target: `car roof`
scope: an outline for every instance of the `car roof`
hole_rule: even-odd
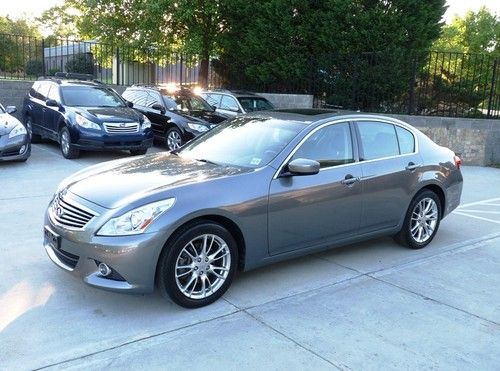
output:
[[[333,119],[338,120],[360,120],[364,119],[369,120],[380,120],[401,125],[409,128],[413,128],[408,124],[395,118],[381,115],[356,112],[343,111],[339,111],[328,109],[318,109],[312,108],[310,109],[281,109],[261,111],[247,114],[244,116],[257,117],[266,117],[288,121],[301,122],[305,124],[315,124],[321,122],[327,122]]]
[[[68,79],[46,78],[40,78],[42,79],[38,79],[38,81],[43,82],[52,82],[57,84],[61,86],[80,86],[97,87],[101,87],[106,86],[103,84],[98,82],[90,81],[74,80]]]
[[[231,95],[238,98],[243,97],[260,98],[265,99],[265,98],[255,93],[247,91],[241,90],[236,90],[218,89],[215,89],[211,90],[203,91],[203,93],[214,93]]]

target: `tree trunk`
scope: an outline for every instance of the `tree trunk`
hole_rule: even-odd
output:
[[[201,57],[199,74],[198,79],[198,81],[199,85],[203,88],[207,88],[208,86],[209,65],[210,59],[209,54],[208,52],[204,52]]]

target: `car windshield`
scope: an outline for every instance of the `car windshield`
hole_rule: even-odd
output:
[[[62,88],[62,97],[65,105],[69,106],[92,107],[124,107],[126,106],[124,102],[115,92],[108,88],[103,87],[83,86],[67,86]]]
[[[189,143],[178,152],[181,157],[199,160],[224,165],[231,165],[254,168],[265,166],[304,128],[304,124],[299,122],[287,121],[270,118],[237,117],[220,125]]]
[[[190,111],[213,111],[213,108],[202,98],[198,96],[192,95],[167,95],[163,94],[164,99],[166,105],[169,110]]]
[[[239,97],[238,100],[245,111],[248,112],[257,111],[270,110],[274,109],[274,107],[268,100],[264,98],[246,97]]]

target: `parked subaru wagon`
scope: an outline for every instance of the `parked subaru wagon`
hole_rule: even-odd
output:
[[[61,151],[65,158],[70,159],[79,157],[80,150],[129,150],[132,155],[141,155],[146,153],[148,148],[153,145],[153,134],[150,121],[142,114],[132,108],[132,104],[128,103],[110,88],[103,84],[92,80],[90,75],[74,74],[56,74],[56,78],[42,78],[35,82],[25,99],[23,111],[24,121],[33,143],[39,142],[43,137],[60,143]]]

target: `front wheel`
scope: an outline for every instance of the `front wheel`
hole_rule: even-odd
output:
[[[205,306],[215,301],[223,295],[230,285],[235,274],[238,260],[238,251],[236,242],[228,230],[222,226],[208,221],[202,221],[186,229],[177,235],[170,246],[166,246],[164,252],[160,258],[158,273],[158,285],[162,293],[167,293],[174,302],[186,308],[195,308]]]
[[[169,150],[171,151],[176,150],[181,147],[184,143],[183,139],[182,134],[178,128],[177,127],[173,127],[168,130],[167,131],[165,135],[166,144]]]
[[[441,203],[439,197],[433,192],[429,190],[424,190],[416,195],[409,206],[402,228],[394,238],[398,242],[403,245],[413,249],[419,249],[428,245],[434,237],[439,227],[441,216]]]

